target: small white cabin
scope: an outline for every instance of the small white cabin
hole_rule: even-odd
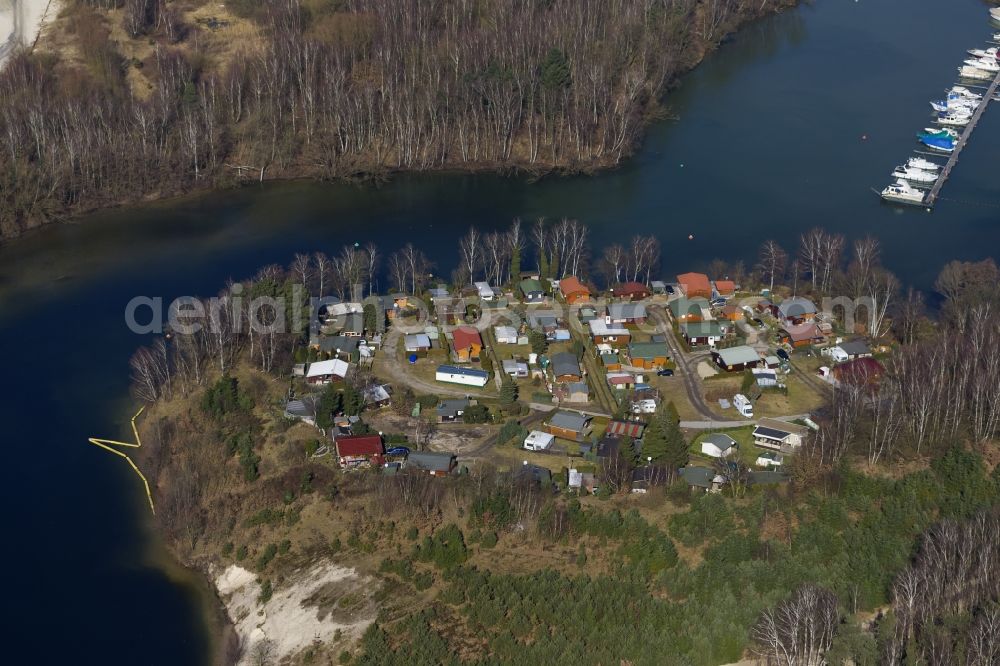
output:
[[[554,440],[554,435],[533,429],[528,435],[523,442],[524,449],[534,451],[544,451],[551,447]]]

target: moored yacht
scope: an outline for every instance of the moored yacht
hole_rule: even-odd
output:
[[[924,192],[911,186],[906,181],[900,180],[881,191],[880,195],[884,200],[918,205],[922,204],[924,200]]]
[[[963,127],[969,124],[970,120],[970,115],[966,114],[946,113],[948,114],[940,114],[937,120],[941,125],[957,127]]]
[[[978,80],[987,80],[993,78],[992,73],[974,66],[964,65],[957,70],[963,78]]]
[[[930,136],[944,138],[958,139],[960,135],[956,130],[946,127],[933,128],[925,127],[922,132],[917,133],[917,137],[919,138],[923,136]]]
[[[910,167],[905,166],[897,166],[891,174],[893,177],[913,183],[932,183],[936,181],[938,176],[934,173]]]
[[[982,95],[973,92],[961,85],[955,85],[950,89],[945,91],[950,95],[957,95],[967,99],[978,101],[982,99]]]
[[[945,100],[934,100],[929,103],[935,111],[944,112],[954,109],[960,109],[972,111],[979,103],[974,101],[956,97]]]
[[[954,151],[955,141],[950,139],[924,136],[920,138],[920,143],[921,143],[931,149],[945,153],[950,153]]]
[[[907,165],[914,168],[926,171],[936,171],[940,169],[940,165],[925,159],[918,157],[912,157],[907,160]]]
[[[998,47],[991,47],[986,49],[971,49],[967,50],[967,53],[974,56],[979,57],[996,58],[998,53]]]
[[[994,58],[984,58],[972,59],[968,59],[964,60],[964,64],[987,71],[994,72],[1000,71],[1000,63]]]

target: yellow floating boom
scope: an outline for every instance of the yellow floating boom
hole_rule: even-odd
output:
[[[131,419],[131,425],[135,439],[135,443],[96,438],[88,438],[89,443],[93,444],[101,448],[125,459],[140,478],[145,486],[145,490],[151,511],[155,516],[155,511],[153,501],[149,484],[146,478],[131,458],[124,453],[111,447],[116,446],[135,448],[141,448],[141,441],[136,424],[136,419],[144,410],[145,406],[142,406]]]

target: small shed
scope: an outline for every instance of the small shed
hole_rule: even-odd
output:
[[[738,443],[731,437],[723,433],[713,433],[704,437],[701,443],[701,453],[713,458],[722,458],[727,457],[738,448]]]

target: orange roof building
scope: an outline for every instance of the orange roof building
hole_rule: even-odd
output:
[[[744,318],[744,311],[739,306],[732,304],[728,304],[721,309],[721,318],[731,321],[742,321]]]
[[[453,346],[457,360],[466,362],[478,360],[482,349],[482,341],[478,330],[469,326],[463,326],[456,328],[453,332]]]
[[[589,300],[591,296],[590,290],[584,285],[580,281],[576,276],[569,276],[559,281],[559,288],[560,292],[568,304],[573,304],[582,301]]]
[[[716,294],[721,297],[732,297],[735,293],[735,282],[728,280],[715,280],[714,285]]]
[[[677,281],[683,290],[685,295],[688,299],[698,296],[708,298],[712,298],[712,288],[708,276],[701,273],[686,273],[677,276]]]

